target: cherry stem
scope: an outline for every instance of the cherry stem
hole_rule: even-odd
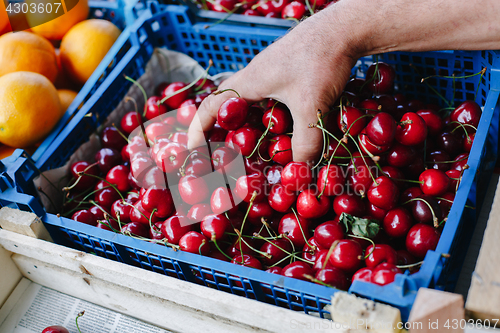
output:
[[[78,330],[79,333],[81,333],[81,331],[79,327],[78,320],[78,319],[84,315],[85,311],[80,311],[82,312],[78,313],[77,317],[75,319],[76,326]]]
[[[435,75],[429,76],[421,79],[421,83],[422,83],[426,80],[436,77],[452,79],[465,79],[473,77],[479,75],[484,75],[487,69],[485,66],[480,72],[469,75],[463,76],[457,76],[453,75],[451,76]]]
[[[233,14],[237,11],[244,5],[247,3],[246,0],[245,2],[237,3],[232,10],[229,11],[229,10],[218,3],[219,6],[222,6],[227,13],[227,15],[212,24],[204,26],[204,29],[207,29],[224,22],[225,21]],[[204,1],[208,1],[212,3],[215,3],[215,1],[207,0]]]
[[[324,286],[336,289],[339,289],[332,286],[324,282],[319,280],[312,276],[307,274],[304,274],[303,276],[313,282]]]
[[[375,164],[378,169],[383,173],[381,174],[385,174],[385,173],[380,165],[379,166],[378,159],[361,144],[361,140],[360,139],[360,144],[364,149],[364,150]],[[359,139],[362,134],[359,134],[358,136],[358,140]],[[362,156],[362,151],[359,152],[361,153],[360,155]],[[372,177],[373,179],[373,176]]]
[[[148,99],[146,91],[144,89],[141,84],[140,84],[135,80],[129,77],[130,76],[125,76],[125,79],[131,82],[139,88],[143,95],[144,99],[144,108],[142,116],[145,117],[147,109],[147,99]]]
[[[329,144],[328,137],[327,137],[325,132],[323,131],[322,130],[323,141],[323,145],[322,154],[317,164],[312,167],[312,170],[316,169],[320,164],[322,161],[324,154],[325,156],[326,149],[328,149]],[[321,127],[325,127],[324,126],[321,109],[320,111],[318,108],[317,113],[318,123]]]
[[[87,167],[81,172],[77,173],[78,177],[74,183],[72,185],[68,187],[65,187],[61,190],[64,192],[69,191],[75,187],[79,182],[83,175],[85,175],[85,172],[89,170],[92,167],[98,164],[96,163],[98,162],[91,164]]]
[[[127,141],[128,144],[130,141],[128,139],[119,128],[116,127],[115,123],[112,123],[112,127],[115,128],[120,136]]]
[[[273,256],[269,254],[256,249],[249,244],[244,238],[241,238],[241,241],[245,243],[250,249],[264,257],[271,259],[272,257]]]
[[[205,69],[203,73],[202,73],[193,81],[189,84],[182,88],[176,91],[172,94],[163,98],[163,99],[158,102],[158,105],[162,104],[168,99],[174,96],[191,88],[197,82],[203,77],[205,77],[208,73],[208,72],[212,65],[213,67],[213,62],[210,58],[209,61],[209,63],[207,68]]]
[[[240,230],[234,229],[238,236],[237,242],[239,242],[239,244],[242,260],[242,264],[244,264],[243,252],[242,247],[241,240],[240,242],[243,232],[243,231],[247,218],[252,206],[253,206],[253,203],[257,195],[257,191],[254,191],[250,199],[248,207],[241,226]]]
[[[212,240],[214,244],[220,253],[222,254],[231,261],[232,261],[233,258],[232,258],[223,251],[220,248],[215,238],[212,239]]]
[[[272,126],[274,126],[274,123],[272,122],[272,118],[275,106],[279,103],[277,102],[276,101],[271,110],[270,116],[270,120],[269,121],[266,129],[259,139],[255,147],[249,156],[245,156],[248,158],[252,157],[255,152],[259,149],[262,143],[269,131]]]
[[[149,221],[150,231],[151,229],[154,233],[161,234],[161,232],[158,232],[155,230],[156,226],[152,225],[152,219],[154,214],[157,210],[157,208],[154,208],[151,213],[149,219],[148,219]]]
[[[373,181],[376,183],[376,180],[371,171],[371,170],[366,161],[365,158],[362,153],[363,153],[361,149],[356,141],[350,134],[348,134],[349,138],[353,141],[357,148],[360,153],[360,157],[362,158],[363,162],[367,168],[370,175]],[[353,161],[353,167],[355,163]]]
[[[305,234],[304,232],[298,216],[294,208],[292,206],[291,209],[295,216],[303,237],[305,241],[305,242],[309,247],[313,248],[313,247],[308,241],[305,236]]]
[[[449,101],[440,93],[431,85],[426,81],[428,80],[425,80],[420,83],[425,83],[427,87],[431,90],[440,98],[450,107],[452,107],[453,106],[451,102]],[[416,66],[411,63],[409,65],[417,74],[421,76],[421,75]]]
[[[198,249],[198,253],[201,255],[202,255],[201,250],[202,248],[206,243],[205,239],[203,239]]]
[[[339,242],[339,240],[335,240],[330,247],[328,251],[324,262],[322,266],[321,270],[324,270],[333,252],[333,251],[338,244]]]
[[[309,1],[310,0],[305,0],[305,2],[306,6],[309,11],[311,15],[314,15],[314,10],[315,9],[311,8]]]
[[[401,269],[410,268],[422,265],[423,263],[423,261],[418,262],[413,264],[403,265],[396,265],[397,268]]]
[[[364,257],[363,260],[366,260],[374,251],[375,247],[375,243],[369,238],[361,236],[350,234],[347,236],[351,237],[365,240],[371,243],[372,247],[372,248],[369,254]]]
[[[360,93],[365,86],[365,85],[375,80],[375,78],[377,75],[380,81],[380,74],[378,70],[378,66],[379,64],[378,59],[378,55],[375,55],[375,69],[373,74],[371,78],[370,79],[366,79],[362,86],[359,88]]]
[[[411,202],[417,201],[421,201],[425,203],[427,205],[431,212],[433,217],[433,224],[435,228],[438,228],[439,226],[438,220],[432,207],[427,201],[421,198],[413,198],[403,203],[403,206]]]
[[[453,121],[449,123],[452,124],[458,124],[459,126],[455,128],[451,131],[452,133],[456,131],[458,128],[462,128],[464,130],[467,140],[468,143],[472,142],[471,141],[470,137],[465,127],[472,127],[476,132],[477,130],[478,129],[474,126],[469,124],[463,124],[457,121]]]
[[[132,102],[134,105],[136,113],[136,117],[139,123],[141,128],[141,132],[143,136],[143,138],[148,148],[150,147],[149,143],[149,139],[148,139],[146,134],[145,129],[143,118],[143,116],[139,113],[137,103],[134,98],[126,96],[124,100],[127,102],[128,101]],[[146,103],[145,106],[144,113],[145,115],[146,109]]]
[[[348,152],[350,156],[349,158],[352,162],[353,160],[353,156],[347,147],[342,140],[339,139],[332,134],[326,129],[320,125],[312,125],[326,132],[328,135],[336,140],[338,144],[337,147],[332,155],[331,160],[333,157],[335,152],[339,145],[340,145]],[[353,164],[355,170],[356,168],[353,161]]]

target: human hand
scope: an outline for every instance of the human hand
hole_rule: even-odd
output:
[[[309,127],[309,123],[317,123],[317,112],[326,113],[341,93],[350,75],[352,67],[356,60],[348,35],[342,27],[342,22],[331,19],[331,13],[334,9],[327,8],[302,22],[285,36],[271,45],[253,59],[248,66],[233,75],[219,86],[219,92],[229,88],[235,90],[250,104],[269,98],[279,101],[287,105],[294,119],[292,143],[293,159],[297,161],[314,161],[321,152],[323,136],[320,129]],[[204,132],[209,131],[216,121],[219,107],[227,99],[236,95],[233,91],[226,91],[218,95],[212,94],[203,101],[189,129],[189,149],[202,145],[205,139]]]

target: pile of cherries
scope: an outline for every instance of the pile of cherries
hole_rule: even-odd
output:
[[[436,248],[467,161],[481,115],[481,108],[473,101],[465,101],[455,108],[444,108],[408,99],[402,94],[392,94],[396,72],[387,64],[379,62],[368,67],[367,79],[352,78],[334,107],[317,114],[317,122],[309,125],[311,131],[323,131],[324,145],[320,161],[309,163],[292,161],[291,139],[293,122],[287,106],[270,100],[250,105],[236,94],[221,105],[215,127],[205,135],[209,146],[187,150],[187,130],[202,100],[217,89],[211,80],[200,80],[193,84],[178,82],[159,85],[156,96],[148,98],[144,112],[132,111],[123,116],[120,128],[106,127],[101,134],[102,147],[91,162],[81,161],[71,165],[72,180],[66,189],[65,215],[77,221],[177,249],[346,290],[354,279],[385,285],[394,281],[395,275],[406,270],[417,271],[427,252]],[[206,180],[214,173],[224,174],[228,180],[226,185],[211,189]],[[233,161],[243,155],[245,173],[236,179]]]
[[[301,20],[303,18],[311,15],[320,10],[325,8],[330,5],[337,2],[339,0],[252,0],[246,0],[242,1],[236,0],[198,0],[197,3],[200,8],[228,14],[236,13],[251,16],[262,16],[272,18],[277,18]]]

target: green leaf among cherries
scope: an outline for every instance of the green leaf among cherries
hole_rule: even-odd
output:
[[[354,236],[358,236],[372,239],[379,233],[380,227],[378,223],[374,220],[363,218],[357,217],[346,213],[342,213],[339,218],[339,221],[345,225],[347,231],[351,231]]]

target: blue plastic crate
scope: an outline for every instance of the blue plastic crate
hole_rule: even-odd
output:
[[[135,1],[127,5],[124,0],[117,0],[116,2],[106,1],[89,1],[89,5],[90,9],[89,18],[104,19],[113,23],[123,32],[117,41],[85,84],[80,90],[73,102],[68,108],[65,114],[49,135],[41,144],[33,154],[33,159],[37,160],[50,145],[63,128],[67,122],[82,106],[102,83],[113,68],[127,50],[128,34],[125,30],[127,26],[133,24],[135,17],[126,14],[130,12],[129,8],[134,6]]]
[[[249,27],[239,28],[222,24],[206,30],[184,6],[153,6],[151,12],[146,12],[132,27],[129,38],[130,48],[108,76],[38,161],[34,162],[22,156],[20,150],[6,163],[0,164],[0,206],[8,206],[34,212],[41,217],[55,241],[64,245],[170,276],[295,310],[318,313],[323,317],[325,305],[336,290],[308,282],[283,277],[201,256],[181,252],[96,228],[45,212],[37,198],[31,181],[37,174],[37,169],[46,170],[64,165],[71,154],[81,145],[104,119],[95,117],[96,114],[107,114],[116,107],[130,87],[130,83],[124,79],[124,74],[136,79],[143,74],[145,65],[152,55],[154,47],[161,46],[184,52],[206,65],[209,59],[214,58],[216,72],[242,67],[259,51],[283,34],[284,30]],[[445,51],[445,52],[393,53],[383,55],[378,58],[396,67],[397,76],[396,85],[404,93],[427,102],[439,102],[439,98],[427,86],[420,83],[421,77],[438,73],[442,75],[477,73],[484,67],[488,69],[482,79],[478,76],[457,81],[455,85],[455,99],[460,100],[473,98],[478,84],[479,88],[476,100],[484,109],[466,170],[436,251],[429,252],[420,271],[412,275],[398,275],[395,282],[383,287],[357,281],[349,288],[351,292],[401,308],[403,320],[407,319],[419,287],[453,290],[474,228],[497,156],[498,140],[500,78],[500,51]],[[453,97],[453,81],[440,77],[428,81],[449,100]],[[362,58],[352,73],[362,77],[373,58]],[[477,209],[465,209],[465,203]],[[93,116],[85,117],[91,111]]]

